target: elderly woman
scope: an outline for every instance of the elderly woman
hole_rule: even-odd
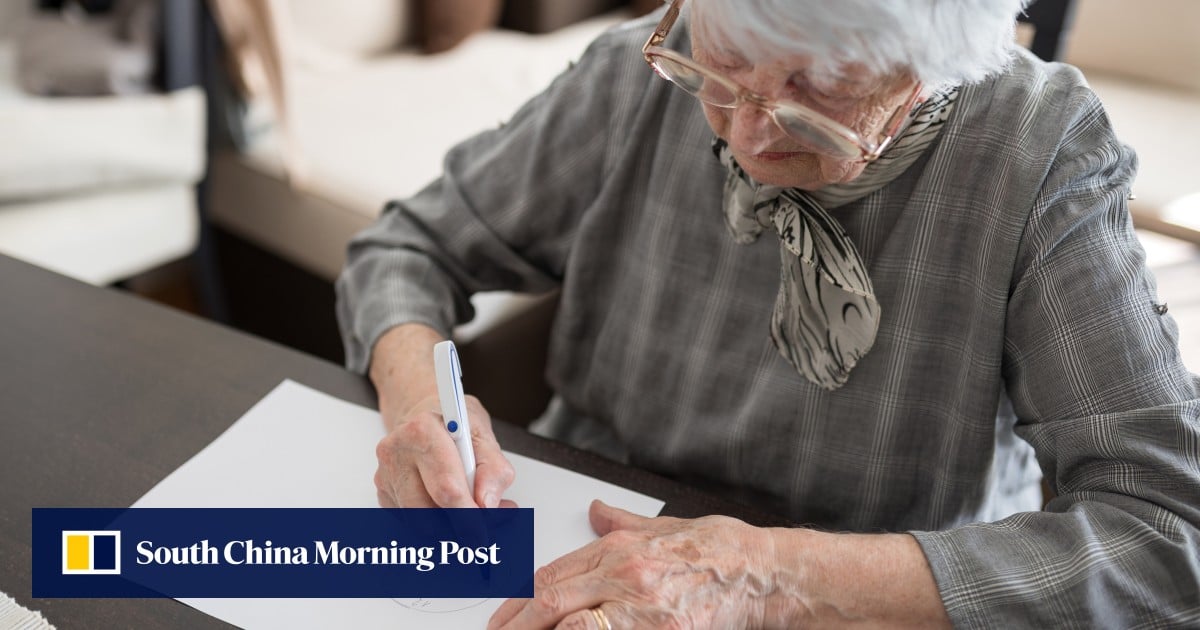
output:
[[[508,601],[493,617],[493,627],[717,627],[834,624],[1086,627],[1200,623],[1200,382],[1181,365],[1174,323],[1160,304],[1125,209],[1136,164],[1077,70],[1040,61],[1010,44],[1019,0],[675,0],[663,12],[606,33],[579,61],[505,125],[466,141],[447,155],[445,175],[414,198],[390,204],[378,223],[356,239],[338,289],[350,367],[371,374],[390,433],[379,445],[378,492],[383,506],[497,506],[513,476],[478,401],[470,403],[479,468],[471,488],[438,417],[430,347],[471,314],[467,297],[478,290],[561,291],[546,374],[557,395],[537,431],[785,515],[816,528],[761,529],[727,518],[645,519],[596,503],[589,516],[601,539],[538,570],[535,599]],[[1057,496],[1040,512],[1042,473]]]

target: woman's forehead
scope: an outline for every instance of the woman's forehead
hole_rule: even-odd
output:
[[[712,37],[694,28],[691,34],[693,55],[701,60],[708,59],[719,61],[726,65],[752,67],[756,71],[789,76],[799,74],[816,83],[885,84],[904,77],[904,72],[894,75],[880,76],[862,63],[819,63],[812,55],[791,51],[763,51],[760,47],[741,46],[732,37]]]

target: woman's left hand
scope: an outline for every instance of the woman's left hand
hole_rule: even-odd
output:
[[[778,563],[770,530],[756,528],[734,518],[711,516],[697,519],[647,518],[593,500],[588,516],[600,539],[539,569],[535,575],[535,599],[509,599],[493,614],[488,628],[572,628],[602,630],[640,628],[698,628],[779,625],[781,611],[776,604],[794,598],[782,598]],[[599,606],[602,616],[588,610]]]

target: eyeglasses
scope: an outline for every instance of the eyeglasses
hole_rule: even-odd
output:
[[[678,18],[684,0],[672,0],[667,12],[642,49],[645,59],[658,75],[707,104],[726,109],[734,109],[744,102],[764,110],[784,133],[811,146],[821,152],[838,159],[871,162],[879,158],[914,115],[921,100],[922,85],[918,82],[905,104],[896,110],[875,140],[864,138],[853,130],[808,107],[792,101],[781,102],[750,91],[731,79],[681,54],[661,46]]]

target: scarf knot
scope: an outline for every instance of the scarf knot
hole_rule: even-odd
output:
[[[836,390],[846,383],[853,368],[873,346],[879,327],[881,310],[864,262],[845,229],[826,210],[861,199],[887,185],[911,165],[934,142],[957,97],[957,88],[936,95],[925,101],[911,123],[883,157],[868,165],[857,179],[814,192],[761,184],[753,180],[738,164],[724,139],[714,139],[713,152],[728,171],[724,191],[725,224],[736,243],[745,245],[755,242],[765,228],[779,236],[781,261],[780,286],[770,324],[770,336],[782,356],[805,378],[828,391]]]

